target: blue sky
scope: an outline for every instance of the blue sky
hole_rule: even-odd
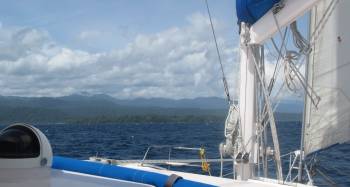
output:
[[[213,96],[224,97],[220,71],[205,4],[205,0],[141,0],[135,1],[123,0],[64,0],[58,1],[36,0],[3,2],[0,11],[0,95],[33,96],[60,96],[86,92],[93,94],[107,94],[120,98],[150,97],[183,98],[208,97]],[[232,96],[237,96],[237,86],[239,61],[238,44],[238,30],[236,21],[234,0],[208,0],[213,18],[219,45]],[[274,64],[270,63],[267,67],[272,69]]]
[[[172,27],[184,27],[187,23],[186,18],[195,13],[199,13],[206,15],[204,0],[140,0],[136,1],[118,0],[108,0],[104,1],[92,0],[66,0],[58,1],[36,0],[28,1],[10,1],[4,2],[0,9],[1,22],[5,26],[21,26],[47,30],[57,43],[62,45],[94,52],[111,50],[113,48],[119,48],[124,47],[127,43],[132,41],[137,34],[151,34],[168,29]],[[235,1],[229,0],[219,1],[209,1],[211,10],[214,17],[219,20],[227,24],[226,32],[232,35],[236,27],[235,14]],[[89,39],[89,41],[85,41],[81,39],[82,33],[85,39]]]

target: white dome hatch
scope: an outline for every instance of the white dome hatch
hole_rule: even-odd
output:
[[[16,123],[7,127],[0,132],[0,168],[30,168],[47,167],[51,167],[52,161],[52,150],[49,142],[45,135],[38,129],[30,125],[20,123]]]

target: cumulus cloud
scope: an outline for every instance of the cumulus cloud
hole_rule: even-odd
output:
[[[46,31],[32,28],[12,28],[0,27],[0,81],[0,95],[39,96],[59,96],[82,92],[97,93],[104,93],[123,98],[144,97],[154,97],[185,98],[205,96],[223,96],[223,89],[218,61],[207,17],[201,14],[194,14],[188,18],[188,24],[183,27],[173,27],[154,34],[138,34],[132,42],[128,43],[125,47],[105,52],[94,53],[73,49],[56,44],[53,38]],[[236,91],[235,81],[238,74],[238,51],[236,46],[219,37],[218,40],[229,84],[232,92]],[[82,33],[80,38],[95,37],[96,33]],[[218,33],[225,25],[216,21],[215,25]]]

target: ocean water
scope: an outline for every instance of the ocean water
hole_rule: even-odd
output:
[[[97,155],[103,157],[118,159],[142,159],[145,152],[149,146],[156,145],[181,146],[190,147],[201,147],[205,148],[207,154],[207,158],[219,158],[218,146],[223,140],[223,134],[224,128],[223,124],[141,124],[87,125],[65,124],[60,125],[44,124],[36,125],[48,138],[51,143],[53,149],[54,155],[66,156],[81,159],[88,159],[88,157]],[[350,186],[350,144],[343,144],[318,153],[317,158],[317,168],[332,179],[336,186]],[[281,151],[281,155],[291,152],[299,148],[301,122],[279,122],[278,128]],[[169,147],[163,147],[165,148],[151,149],[148,155],[148,159],[168,159],[169,153]],[[198,151],[171,150],[171,158],[199,158]],[[203,171],[198,167],[171,167],[171,169],[199,173]],[[330,184],[319,175],[314,175],[315,184],[322,186],[326,186]],[[219,164],[212,163],[211,170],[212,175],[219,175]],[[283,158],[284,176],[288,171],[289,157]],[[232,163],[225,163],[225,174],[232,170]],[[275,171],[270,171],[272,177]],[[273,162],[269,162],[272,169]],[[227,175],[227,177],[232,177],[232,175]]]

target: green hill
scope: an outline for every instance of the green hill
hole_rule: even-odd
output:
[[[116,99],[107,95],[94,95],[90,96],[78,95],[52,98],[48,97],[24,97],[0,96],[0,123],[26,122],[29,123],[82,123],[86,124],[93,123],[190,123],[203,123],[224,122],[227,112],[227,105],[225,99],[212,97],[208,98],[201,98],[176,100],[160,98],[124,100]],[[300,120],[300,114],[296,113],[277,113],[277,120],[285,121],[286,120]]]

